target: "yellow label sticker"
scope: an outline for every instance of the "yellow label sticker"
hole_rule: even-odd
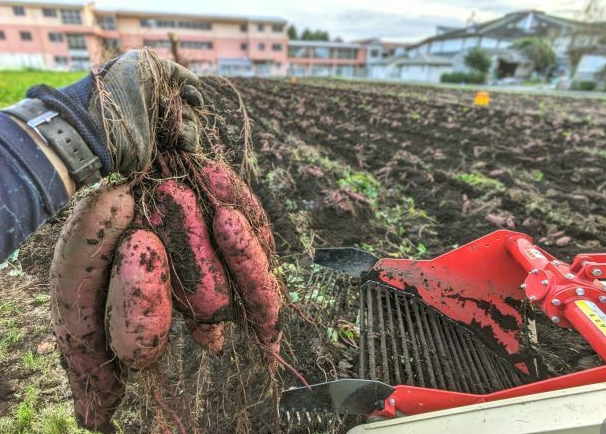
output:
[[[578,300],[574,302],[596,326],[606,336],[606,314],[594,303],[590,301],[586,300]]]
[[[536,249],[532,248],[527,250],[526,249],[526,253],[529,258],[534,259],[546,259],[546,257],[539,251]]]

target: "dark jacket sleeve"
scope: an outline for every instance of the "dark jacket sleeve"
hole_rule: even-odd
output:
[[[7,115],[0,113],[0,263],[4,261],[13,251],[46,221],[53,216],[68,203],[69,197],[62,180],[56,170],[39,147],[24,130]]]

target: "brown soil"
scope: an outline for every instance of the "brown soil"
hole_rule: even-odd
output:
[[[539,245],[562,260],[569,261],[578,253],[606,249],[606,120],[606,105],[601,101],[494,94],[491,108],[473,107],[471,91],[327,81],[292,84],[282,80],[234,79],[253,122],[253,140],[260,170],[251,182],[272,220],[283,275],[295,306],[309,286],[312,247],[354,245],[371,250],[378,256],[430,258],[497,229],[496,224],[507,225],[532,236]],[[171,334],[171,347],[162,367],[170,387],[178,392],[175,398],[164,392],[168,404],[198,418],[187,427],[200,426],[204,432],[278,432],[285,429],[275,421],[275,400],[263,361],[240,327],[228,327],[225,353],[217,358],[199,349],[191,339],[179,317]],[[283,316],[286,341],[285,356],[311,383],[356,375],[355,324],[342,322],[326,344],[327,330],[305,321],[290,309]],[[591,350],[575,332],[557,328],[539,314],[539,334],[551,376],[583,369],[597,362]],[[10,347],[12,354],[0,362],[0,373],[8,386],[0,386],[0,414],[12,411],[22,398],[18,392],[41,373],[24,371],[16,361],[43,341],[54,340],[48,329]],[[230,152],[236,164],[242,158],[238,138],[242,125],[238,99],[228,87],[210,79],[205,85],[205,101],[213,101],[212,111],[222,114],[234,128],[220,122],[213,143]],[[23,270],[44,290],[52,250],[64,216],[30,239],[20,253]],[[144,389],[134,383],[143,376],[132,374],[128,396],[117,418],[128,432],[146,432],[150,426],[161,426],[168,418],[165,413],[150,410]],[[25,308],[34,295],[28,287],[20,288],[3,274],[3,298]],[[55,379],[59,391],[47,397],[50,402],[69,401],[65,382],[59,374]],[[49,322],[49,309],[37,309],[31,324]],[[298,384],[291,374],[283,370],[281,388]],[[16,322],[26,330],[26,318]]]

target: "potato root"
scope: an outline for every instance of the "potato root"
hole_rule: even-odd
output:
[[[106,328],[111,348],[122,363],[133,369],[143,369],[148,367],[159,358],[168,340],[172,315],[170,272],[167,255],[160,239],[150,231],[137,229],[128,231],[119,242],[113,263],[106,307]]]
[[[223,322],[216,324],[204,324],[200,323],[196,324],[190,320],[187,322],[187,326],[190,331],[193,340],[201,346],[216,355],[220,354],[223,348],[225,339],[224,334],[224,324]]]
[[[50,273],[50,287],[53,329],[65,364],[74,400],[75,411],[78,423],[83,427],[104,432],[111,432],[110,420],[124,393],[124,387],[120,379],[119,367],[107,347],[104,326],[104,313],[110,274],[110,266],[116,245],[121,235],[132,222],[134,214],[134,202],[128,185],[121,185],[100,190],[92,194],[77,205],[63,228],[55,250]]]

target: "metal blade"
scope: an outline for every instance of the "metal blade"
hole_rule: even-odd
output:
[[[314,262],[328,268],[343,272],[354,277],[358,277],[371,269],[379,259],[370,253],[356,248],[315,248]]]
[[[367,415],[373,412],[378,401],[384,401],[394,392],[394,388],[382,382],[369,380],[345,379],[312,385],[310,390],[306,388],[294,388],[282,392],[280,407],[281,411],[310,412],[327,412],[339,414],[360,415]]]

